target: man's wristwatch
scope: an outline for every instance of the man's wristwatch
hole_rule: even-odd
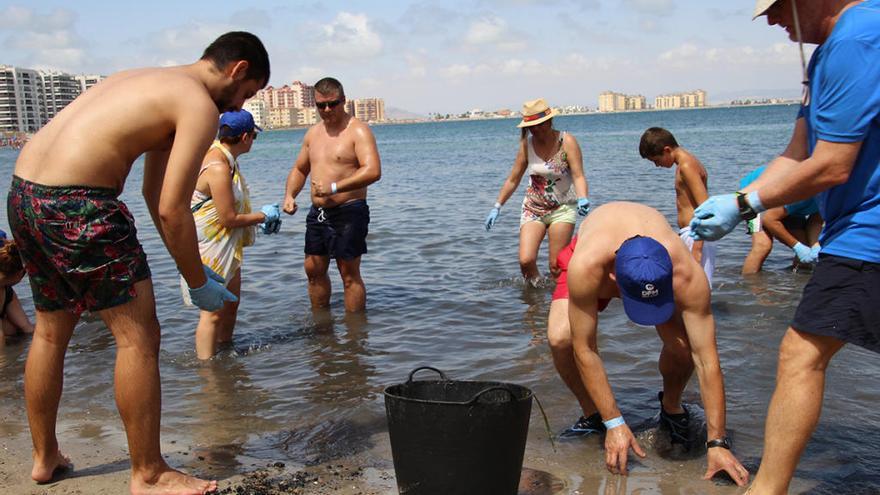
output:
[[[716,447],[726,448],[724,449],[730,450],[731,448],[729,437],[725,436],[720,438],[711,440],[706,442],[706,448],[708,449]]]
[[[743,219],[748,221],[756,218],[758,214],[749,203],[745,193],[740,192],[736,192],[736,198],[738,209],[740,214]]]

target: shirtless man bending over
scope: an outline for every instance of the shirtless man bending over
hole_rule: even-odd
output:
[[[201,160],[216,135],[220,111],[237,109],[269,80],[269,58],[260,40],[250,33],[230,32],[215,40],[196,63],[183,66],[131,70],[115,74],[78,97],[36,134],[19,155],[8,199],[9,221],[30,279],[36,313],[36,326],[25,369],[25,393],[29,423],[34,447],[32,477],[36,482],[52,482],[56,471],[70,468],[70,461],[60,451],[54,428],[62,389],[64,357],[71,336],[83,310],[99,314],[116,339],[115,398],[126,432],[132,467],[130,489],[132,494],[200,494],[216,490],[216,482],[197,479],[170,468],[160,453],[161,392],[158,359],[160,336],[149,266],[137,238],[133,217],[118,198],[135,159],[145,154],[143,194],[154,223],[187,284],[194,304],[210,312],[235,299],[201,264],[193,219],[189,206]]]
[[[663,392],[659,395],[661,427],[669,428],[674,443],[686,441],[688,411],[681,405],[681,394],[696,367],[707,420],[708,466],[704,480],[724,469],[741,487],[748,481],[748,473],[731,452],[725,429],[726,419],[723,378],[716,347],[714,322],[710,307],[710,292],[705,274],[663,216],[652,208],[635,203],[615,202],[596,208],[581,224],[577,243],[568,266],[567,281],[569,292],[569,322],[576,363],[582,383],[607,430],[605,441],[606,467],[613,473],[627,474],[627,451],[631,448],[640,456],[645,456],[618,408],[601,359],[597,351],[598,315],[612,297],[621,297],[628,318],[637,324],[655,326],[662,342],[659,367],[663,380]]]
[[[298,208],[296,197],[304,186],[307,177],[311,174],[311,196],[312,206],[306,218],[305,255],[304,262],[312,308],[328,307],[332,288],[328,272],[330,258],[334,258],[343,282],[345,307],[350,312],[364,311],[366,303],[366,290],[360,274],[361,255],[367,252],[366,239],[370,217],[366,200],[367,186],[379,180],[381,175],[380,160],[374,136],[369,127],[345,111],[345,94],[340,81],[327,77],[315,83],[315,99],[322,121],[309,129],[305,135],[300,151],[287,180],[283,211],[292,215]]]

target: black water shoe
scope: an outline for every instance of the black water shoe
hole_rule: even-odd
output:
[[[561,438],[573,438],[584,437],[593,434],[605,433],[606,429],[601,418],[600,414],[597,412],[587,417],[581,416],[573,425],[562,432],[559,436]]]
[[[659,425],[661,429],[668,430],[670,434],[672,444],[690,445],[689,432],[689,421],[690,417],[687,408],[682,403],[682,407],[685,413],[674,414],[670,414],[664,411],[663,406],[663,391],[658,393],[658,399],[660,402],[660,417]]]

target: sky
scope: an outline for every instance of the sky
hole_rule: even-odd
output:
[[[297,80],[310,84],[327,75],[340,79],[349,98],[381,97],[387,106],[423,115],[507,108],[518,111],[523,101],[543,97],[553,106],[584,105],[595,108],[602,90],[645,95],[651,104],[656,95],[705,89],[712,104],[745,97],[799,97],[800,61],[797,46],[779,26],[768,26],[765,17],[751,21],[754,0],[449,0],[293,1],[251,0],[243,2],[189,0],[165,1],[30,0],[18,3],[0,0],[0,64],[107,75],[126,68],[191,64],[214,38],[229,30],[247,30],[261,37],[269,53],[272,69],[271,85],[278,86]]]

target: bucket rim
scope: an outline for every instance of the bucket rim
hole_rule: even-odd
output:
[[[511,403],[524,401],[533,399],[534,393],[530,388],[525,386],[506,382],[470,380],[415,380],[408,383],[438,384],[455,382],[457,383],[482,384],[487,388],[497,386],[512,387],[526,391],[525,396],[509,401]],[[472,400],[462,401],[454,401],[434,400],[414,398],[391,393],[390,389],[407,385],[406,382],[386,386],[383,392],[384,396],[399,400],[417,403],[434,404],[459,405],[467,405],[471,404]]]

